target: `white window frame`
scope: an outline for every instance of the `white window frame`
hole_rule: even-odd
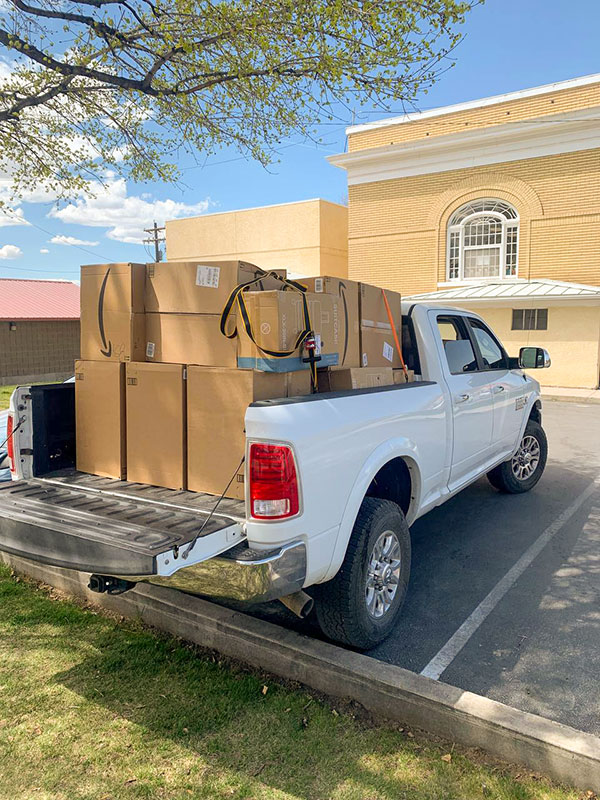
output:
[[[514,206],[504,201],[492,198],[481,198],[462,205],[451,215],[447,227],[446,256],[446,281],[453,283],[479,283],[489,281],[518,279],[518,258],[520,217]],[[499,247],[500,251],[498,274],[484,277],[465,278],[464,271],[465,251],[470,250],[488,249],[492,247]],[[491,217],[497,219],[501,224],[501,240],[499,245],[465,245],[465,227],[479,217]],[[507,235],[509,230],[516,230],[515,274],[506,275]],[[460,218],[464,210],[479,205],[484,207],[480,210],[471,212]],[[511,215],[508,216],[500,210],[492,209],[486,210],[485,205],[495,205],[503,208]],[[456,244],[456,234],[458,234],[458,248]],[[454,222],[458,217],[460,221]],[[458,256],[458,264],[455,263]]]

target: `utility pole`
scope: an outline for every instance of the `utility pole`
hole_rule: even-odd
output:
[[[159,234],[165,232],[165,227],[158,227],[156,221],[154,221],[153,228],[143,230],[151,235],[149,238],[143,240],[145,244],[153,244],[155,252],[155,261],[159,263],[162,259],[162,252],[160,248],[160,244],[165,242],[165,236],[160,236]]]

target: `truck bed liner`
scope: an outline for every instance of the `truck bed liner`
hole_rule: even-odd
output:
[[[46,474],[42,480],[46,483],[63,485],[86,491],[125,497],[134,500],[173,507],[177,507],[203,514],[210,513],[216,503],[218,498],[212,494],[170,489],[125,481],[111,478],[105,478],[71,469]],[[245,504],[243,500],[224,498],[220,503],[216,515],[230,517],[242,522],[245,518]]]
[[[70,469],[44,478],[0,484],[0,510],[3,521],[3,550],[17,554],[28,552],[35,560],[86,572],[132,576],[157,574],[157,556],[181,547],[194,539],[218,499],[211,495],[181,492],[91,476]],[[224,500],[202,532],[201,539],[238,527],[244,507],[243,501]]]

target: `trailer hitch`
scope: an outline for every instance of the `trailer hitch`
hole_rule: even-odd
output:
[[[88,589],[93,592],[98,593],[107,593],[110,595],[119,595],[135,587],[136,583],[134,582],[119,578],[95,574],[91,574],[88,585]]]

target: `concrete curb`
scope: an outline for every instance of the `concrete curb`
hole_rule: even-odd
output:
[[[600,404],[600,397],[592,396],[584,396],[582,397],[570,395],[563,395],[545,394],[543,392],[541,397],[542,401],[557,401],[561,402],[572,403],[596,405]]]
[[[137,617],[152,626],[290,680],[295,680],[328,695],[353,699],[378,716],[399,721],[465,745],[478,747],[503,760],[524,765],[553,779],[583,789],[600,790],[600,739],[592,735],[402,669],[303,635],[168,588],[141,584],[126,594],[114,597],[89,593],[86,586],[87,576],[72,571],[46,566],[2,553],[1,559],[17,571],[129,617]]]

